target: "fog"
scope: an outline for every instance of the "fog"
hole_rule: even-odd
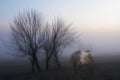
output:
[[[104,29],[100,31],[99,29],[97,30],[88,29],[84,30],[80,29],[80,26],[78,30],[76,30],[76,33],[79,33],[80,35],[79,39],[74,43],[64,50],[63,54],[61,54],[66,56],[69,55],[73,52],[77,50],[88,50],[88,49],[92,51],[93,55],[97,56],[110,55],[120,55],[120,33],[118,29],[114,29],[114,28],[110,30],[109,27],[106,30]],[[10,54],[8,54],[13,52],[9,49],[8,45],[10,42],[11,37],[10,28],[7,32],[7,30],[1,30],[0,33],[0,53],[1,57],[0,55],[1,58],[0,59],[7,59],[12,57],[12,58],[14,57]]]
[[[72,27],[73,29],[71,30],[75,30],[76,33],[80,34],[80,35],[76,41],[72,44],[63,50],[62,54],[59,57],[60,62],[61,62],[63,68],[69,65],[68,62],[70,55],[74,52],[78,50],[91,50],[91,52],[96,63],[96,74],[99,74],[104,73],[105,69],[107,71],[106,74],[110,73],[112,76],[112,73],[116,73],[115,75],[119,74],[119,64],[118,66],[120,59],[119,61],[120,53],[120,42],[119,44],[120,38],[120,28],[117,26],[113,27],[105,27],[101,26],[101,27],[96,25],[96,27],[94,26],[85,26],[79,25],[73,23]],[[28,57],[18,57],[15,55],[19,53],[17,52],[13,52],[15,51],[8,46],[10,44],[11,38],[11,33],[10,26],[6,26],[9,27],[6,29],[2,27],[1,29],[0,27],[0,75],[6,75],[17,74],[21,74],[29,72],[31,72],[31,68],[32,68],[30,61]],[[41,67],[42,67],[42,70],[45,70],[45,57],[42,55],[40,54],[37,56]],[[50,69],[52,67],[51,65],[54,65],[54,60],[52,64],[50,64]],[[66,66],[64,67],[63,66],[64,64]],[[108,71],[112,70],[110,71],[114,70],[111,72]],[[70,71],[69,69],[68,67],[68,71]],[[64,70],[63,73],[65,72]],[[77,25],[77,27],[75,26]]]
[[[69,50],[67,49],[68,52],[64,51],[67,53],[63,55],[67,55],[79,49],[83,49],[81,50],[87,49],[91,49],[93,54],[97,56],[102,55],[108,54],[115,55],[120,54],[120,42],[119,44],[120,38],[120,26],[119,28],[120,22],[119,24],[120,18],[120,10],[119,12],[120,4],[119,6],[120,1],[118,0],[102,0],[100,1],[96,0],[88,1],[90,0],[82,1],[77,0],[75,1],[71,1],[73,0],[67,1],[69,0],[64,1],[64,0],[57,1],[51,0],[53,1],[38,1],[40,0],[35,1],[31,0],[27,1],[21,0],[23,1],[17,1],[11,0],[13,1],[1,1],[1,8],[0,31],[0,54],[2,54],[0,57],[3,59],[8,56],[9,51],[8,47],[5,46],[6,43],[10,41],[10,27],[9,23],[12,23],[14,18],[15,17],[21,12],[27,9],[34,9],[40,12],[42,12],[44,17],[48,19],[46,20],[52,20],[50,19],[54,17],[53,16],[57,17],[58,16],[63,18],[66,22],[71,23],[72,23],[73,29],[75,29],[77,33],[80,33],[80,40],[79,40],[73,45],[68,48],[72,48]],[[5,5],[7,4],[8,6]]]

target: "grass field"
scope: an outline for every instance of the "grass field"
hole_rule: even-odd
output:
[[[29,73],[31,72],[26,73],[12,74],[6,75],[2,75],[0,80],[90,80],[87,77],[83,79],[81,79],[80,75],[75,75],[70,67],[71,66],[66,65],[68,66],[64,66],[60,69],[55,69],[51,70],[48,72],[43,71],[41,72],[37,72],[33,74]],[[109,60],[107,59],[106,61],[105,59],[102,61],[98,61],[96,62],[95,71],[94,80],[120,80],[120,58],[118,61],[117,57],[115,61],[115,59],[113,60],[111,60],[112,58]]]

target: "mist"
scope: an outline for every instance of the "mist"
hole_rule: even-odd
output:
[[[70,61],[71,56],[77,52],[84,51],[84,52],[89,51],[90,51],[92,57],[90,58],[94,60],[88,60],[92,62],[87,64],[89,65],[90,64],[95,71],[94,76],[95,80],[119,80],[120,69],[119,70],[120,64],[120,21],[120,10],[119,12],[120,6],[120,1],[118,0],[90,0],[92,1],[87,0],[83,1],[79,0],[71,1],[73,0],[61,0],[57,1],[53,0],[49,1],[35,0],[37,1],[29,0],[25,0],[27,1],[22,0],[18,1],[13,0],[9,1],[0,1],[0,6],[1,4],[0,10],[1,12],[0,17],[0,79],[6,80],[10,79],[14,80],[18,77],[19,78],[23,78],[28,79],[28,76],[30,80],[38,78],[44,80],[73,80],[79,78],[79,80],[81,76],[79,73],[79,69],[77,75],[72,72],[73,68],[70,63],[69,59]],[[43,27],[46,25],[47,21],[50,22],[49,28],[47,34],[48,32],[48,35],[52,32],[51,27],[54,22],[55,17],[57,17],[62,18],[64,23],[65,22],[68,26],[69,25],[69,23],[72,28],[70,32],[75,31],[75,33],[79,35],[77,39],[70,45],[57,52],[61,54],[57,56],[56,57],[54,50],[52,53],[50,50],[44,54],[41,51],[41,54],[38,53],[40,49],[34,53],[34,48],[33,52],[29,49],[27,53],[30,55],[24,56],[17,56],[20,52],[13,49],[11,45],[12,37],[13,37],[12,32],[11,25],[13,25],[16,17],[22,17],[18,14],[21,12],[27,11],[32,10],[34,10],[32,11],[40,12],[41,14],[38,13],[39,17],[42,15],[44,19],[41,20],[43,24],[45,24]],[[25,19],[27,27],[31,27],[31,22],[33,23],[32,28],[33,26],[35,21],[38,20],[38,25],[39,23],[38,17],[37,15],[36,20],[31,19],[27,16],[28,19],[30,19],[30,23],[23,16],[23,21]],[[46,68],[47,60],[46,54],[48,54],[51,52],[52,56],[50,60],[48,57],[48,60],[50,64],[48,72]],[[59,65],[55,63],[57,63],[57,59],[59,60],[62,66],[60,70],[55,66]],[[80,62],[81,58],[80,60],[81,55],[80,54],[76,56],[80,56],[78,61]],[[37,55],[34,57],[32,54],[32,59],[30,53]],[[81,62],[79,67],[84,66]],[[37,70],[40,66],[41,67],[41,71]],[[38,62],[38,63],[35,63],[35,57]],[[47,38],[45,39],[49,41],[49,37],[45,37]],[[50,44],[48,49],[52,49]],[[26,44],[21,46],[23,49]],[[84,68],[83,69],[84,71],[89,71],[89,69],[84,70]],[[56,52],[58,50],[55,46],[54,49],[56,48]],[[34,69],[32,74],[31,68],[32,69]],[[65,28],[62,25],[64,31]],[[43,41],[44,41],[44,37],[42,37]],[[34,62],[36,66],[35,68],[34,64]],[[53,23],[51,23],[52,21],[53,19]],[[16,25],[13,27],[17,27]],[[30,39],[28,39],[28,43]],[[18,36],[15,37],[19,38]],[[69,39],[67,40],[70,40],[70,36]],[[31,47],[30,45],[27,46]],[[50,28],[51,32],[49,30]],[[87,80],[86,77],[85,80]],[[19,19],[18,22],[19,24]],[[30,31],[33,32],[35,31]],[[48,42],[43,42],[46,43]]]
[[[82,32],[79,28],[77,31],[80,35],[79,39],[71,46],[70,45],[67,49],[66,48],[63,52],[61,56],[65,57],[70,56],[70,53],[71,55],[74,51],[79,50],[91,50],[93,55],[96,56],[119,56],[120,54],[120,42],[119,44],[120,38],[120,32],[116,29],[115,31],[113,27],[113,30],[109,30],[109,26],[107,30],[102,29],[105,31],[99,31],[90,29],[89,31],[87,30],[83,30]],[[1,57],[0,55],[1,58],[0,58],[2,61],[11,59],[15,59],[13,58],[18,59],[14,56],[11,55],[14,55],[11,50],[11,53],[10,50],[8,46],[9,43],[11,38],[11,33],[9,28],[9,31],[5,30],[1,31],[0,34],[1,32],[0,37],[0,53]]]

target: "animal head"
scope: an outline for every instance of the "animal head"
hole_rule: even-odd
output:
[[[84,55],[90,55],[91,53],[91,51],[89,50],[84,50],[86,51],[82,51],[80,52]]]
[[[90,53],[92,51],[89,50],[84,51]]]

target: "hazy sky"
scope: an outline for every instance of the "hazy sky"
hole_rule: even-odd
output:
[[[42,12],[46,19],[47,18],[51,18],[55,16],[59,16],[63,18],[66,22],[72,22],[74,27],[75,30],[76,28],[76,31],[80,32],[82,36],[81,35],[81,39],[83,43],[83,45],[92,45],[93,49],[97,51],[110,52],[120,52],[120,0],[0,0],[0,36],[8,35],[6,34],[9,33],[9,23],[12,22],[13,18],[18,15],[18,13],[24,10],[30,9],[34,9],[40,12]]]

